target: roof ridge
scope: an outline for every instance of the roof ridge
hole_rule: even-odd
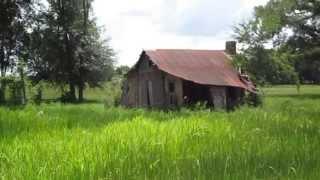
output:
[[[144,50],[147,51],[204,51],[219,52],[225,52],[225,50],[221,50],[207,49],[150,49],[148,50]]]
[[[171,51],[169,50],[176,51],[223,51],[225,50],[220,50],[206,49],[156,49],[156,51],[167,51],[165,50]]]

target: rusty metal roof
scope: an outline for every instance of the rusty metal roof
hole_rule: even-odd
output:
[[[225,86],[238,87],[246,89],[252,91],[251,87],[249,87],[247,83],[241,80],[240,75],[234,68],[231,63],[231,58],[222,50],[177,50],[161,49],[163,50],[144,51],[145,53],[156,66],[161,70],[177,77],[200,84],[206,85]]]

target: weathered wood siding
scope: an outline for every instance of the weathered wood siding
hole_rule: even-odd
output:
[[[123,91],[122,104],[123,105],[127,107],[137,107],[138,105],[138,77],[136,72],[132,72],[127,78],[127,79],[122,90]]]
[[[136,70],[131,72],[127,77],[127,81],[124,85],[123,90],[122,105],[129,107],[150,107],[161,108],[173,106],[183,106],[183,87],[181,79],[168,74],[164,72],[159,70],[148,58],[143,56]],[[169,92],[169,83],[174,83],[174,92]]]
[[[164,82],[164,73],[161,71],[148,60],[147,57],[143,57],[143,58],[138,65],[137,70],[136,70],[128,75],[127,80],[128,91],[124,93],[123,101],[122,104],[128,107],[163,107],[165,103]],[[125,90],[127,88],[122,88]]]
[[[150,106],[153,107],[162,107],[164,103],[164,94],[163,75],[161,71],[156,68],[156,66],[152,65],[148,59],[144,58],[141,62],[138,69],[138,73],[139,99],[139,107],[148,107],[148,92],[149,94],[150,102]],[[147,88],[149,87],[150,89]]]
[[[183,104],[183,82],[181,79],[166,73],[164,73],[165,75],[165,105],[168,106],[182,106]],[[174,84],[174,92],[170,92],[169,88],[169,84],[172,83]],[[174,102],[171,101],[173,100]]]

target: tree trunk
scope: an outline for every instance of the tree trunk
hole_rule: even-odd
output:
[[[24,75],[23,68],[19,68],[20,70],[20,75],[21,81],[22,85],[21,83],[22,87],[22,97],[21,102],[23,105],[26,104],[27,97],[26,96],[26,91],[25,80]]]
[[[82,78],[83,66],[82,68],[83,64],[83,57],[80,57],[80,70],[79,68],[80,76],[80,83],[78,88],[79,88],[78,90],[79,102],[83,102],[84,100],[84,96],[83,91],[84,93],[84,84]],[[83,26],[84,24],[83,31],[85,37],[87,34],[87,27],[88,17],[88,13],[89,9],[87,0],[82,0],[83,6]]]
[[[83,84],[79,85],[78,89],[78,93],[79,99],[78,97],[79,101],[79,102],[83,102],[84,100],[84,93],[83,95],[84,90],[84,86],[82,85]]]
[[[6,103],[5,102],[5,87],[6,85],[3,79],[0,79],[0,104]]]
[[[69,97],[71,102],[75,102],[76,100],[76,89],[74,83],[70,82],[69,85],[69,89],[70,87],[69,92],[70,94],[69,95],[71,96]]]
[[[4,49],[5,48],[1,47],[0,58],[0,63],[1,61],[0,68],[0,104],[4,104],[5,102],[5,91],[6,83],[4,79],[5,75],[4,69],[4,65],[2,64],[5,60],[4,53]]]

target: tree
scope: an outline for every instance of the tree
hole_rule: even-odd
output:
[[[39,58],[35,58],[29,65],[32,71],[30,73],[35,81],[44,80],[63,86],[68,83],[70,89],[64,96],[67,101],[76,101],[76,87],[78,87],[79,100],[83,101],[83,91],[86,84],[94,87],[109,77],[113,66],[113,50],[108,46],[108,42],[101,38],[101,32],[97,26],[94,17],[90,16],[91,8],[91,1],[87,0],[51,0],[49,10],[42,15],[43,22],[35,33],[34,41],[40,47]]]
[[[116,74],[122,77],[124,76],[129,72],[130,68],[129,66],[123,65],[118,67],[117,67],[115,71]]]
[[[9,70],[13,75],[17,74],[21,76],[21,81],[24,82],[24,70],[23,65],[28,59],[28,53],[25,48],[28,43],[28,30],[31,26],[32,17],[35,13],[33,4],[36,4],[31,0],[12,0],[8,1],[1,1],[0,4],[0,74],[1,78],[0,87],[0,102],[4,102],[5,92],[6,85],[8,81],[5,79]],[[25,90],[24,93],[24,97],[22,101],[25,101]],[[24,84],[23,87],[24,90]]]
[[[294,33],[292,37],[290,37],[286,43],[290,46],[296,49],[297,53],[299,54],[299,58],[296,62],[296,67],[300,75],[301,80],[307,82],[316,83],[320,83],[320,79],[319,75],[320,69],[320,58],[319,54],[320,42],[320,2],[318,1],[306,0],[304,1],[299,1],[295,4],[294,8],[287,16],[286,25],[292,29]]]
[[[77,52],[77,57],[79,61],[77,62],[76,67],[77,71],[74,73],[77,78],[76,83],[78,87],[79,101],[83,101],[83,91],[86,83],[91,87],[97,87],[101,86],[101,83],[107,80],[110,80],[113,73],[113,51],[108,45],[108,40],[101,40],[99,31],[94,23],[91,23],[91,28],[89,28],[87,33],[86,38],[81,44],[81,50]]]
[[[264,6],[256,7],[254,17],[250,21],[250,23],[238,25],[236,32],[238,39],[247,45],[256,43],[265,44],[265,42],[269,41],[273,43],[273,51],[277,52],[272,55],[278,63],[282,64],[285,69],[292,69],[298,73],[300,80],[307,82],[320,82],[319,78],[320,60],[319,56],[320,36],[320,2],[312,0],[271,0]],[[264,38],[259,39],[254,36],[256,32]],[[245,48],[252,49],[250,45]]]
[[[285,83],[296,83],[297,76],[294,68],[294,63],[292,60],[292,55],[286,47],[279,47],[275,49],[266,49],[265,44],[267,44],[272,36],[269,32],[263,29],[261,24],[259,20],[254,19],[246,23],[242,23],[235,28],[235,37],[240,43],[244,45],[241,50],[241,53],[235,57],[235,62],[236,66],[241,67],[242,70],[249,74],[255,82],[261,85],[268,83],[278,84]]]

